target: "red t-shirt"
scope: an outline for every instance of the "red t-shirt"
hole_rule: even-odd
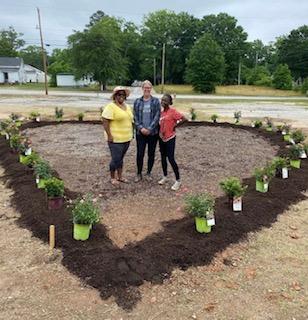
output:
[[[175,109],[170,107],[167,111],[162,110],[161,114],[160,119],[159,125],[160,123],[160,130],[159,134],[162,140],[165,142],[175,137],[176,135],[175,131],[175,127],[178,121],[182,119],[183,119],[183,115]]]

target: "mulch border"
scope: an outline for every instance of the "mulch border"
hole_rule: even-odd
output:
[[[14,194],[11,199],[12,206],[22,215],[16,222],[20,227],[29,229],[34,236],[48,243],[48,229],[51,224],[56,226],[56,242],[57,248],[61,249],[63,256],[62,263],[71,272],[76,275],[86,284],[95,288],[100,292],[102,299],[114,296],[119,306],[127,310],[132,310],[141,298],[139,287],[146,281],[161,284],[165,278],[170,277],[173,269],[178,268],[186,269],[192,266],[199,266],[209,264],[215,255],[223,250],[231,244],[235,244],[247,238],[248,233],[257,231],[269,227],[276,221],[278,216],[291,206],[306,198],[304,194],[308,187],[308,161],[302,161],[302,168],[298,170],[291,170],[289,179],[285,180],[275,178],[271,181],[269,192],[264,194],[255,191],[255,180],[252,176],[242,182],[249,186],[244,199],[244,212],[236,216],[229,208],[224,197],[217,198],[215,209],[216,227],[209,235],[199,234],[195,231],[193,219],[186,217],[182,219],[165,222],[163,226],[163,230],[150,235],[141,241],[134,243],[130,243],[122,249],[118,247],[108,238],[105,226],[101,224],[95,226],[90,239],[86,242],[74,241],[72,237],[72,223],[67,207],[51,213],[46,207],[46,197],[44,191],[37,189],[32,170],[26,167],[18,162],[18,155],[12,153],[7,142],[3,136],[0,140],[0,163],[5,170],[5,174],[0,178],[8,187],[14,190]],[[267,139],[273,146],[280,146],[277,155],[284,155],[286,151],[286,143],[279,134],[245,126],[226,123],[190,122],[185,126],[213,126],[231,128],[252,132]],[[67,123],[81,125],[85,123],[100,124],[100,121],[65,121],[61,122],[33,122],[24,124],[22,129],[32,128],[50,125],[61,125]],[[71,198],[78,197],[76,193],[66,189],[66,194]]]

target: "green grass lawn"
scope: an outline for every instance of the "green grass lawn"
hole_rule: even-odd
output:
[[[273,88],[267,87],[254,86],[244,85],[234,85],[230,86],[217,86],[215,95],[227,95],[250,96],[266,96],[273,97],[271,96],[278,97],[291,97],[304,96],[300,92],[296,92],[291,90],[278,90]],[[168,85],[164,85],[164,92],[167,92],[171,94],[179,94],[200,95],[200,93],[194,92],[191,85],[172,85],[166,84]],[[156,92],[161,94],[161,89],[163,88],[159,85],[154,87]]]

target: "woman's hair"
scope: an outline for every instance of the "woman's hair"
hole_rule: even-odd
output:
[[[165,97],[169,100],[169,105],[173,105],[173,100],[171,95],[167,93],[166,93],[162,96]]]
[[[144,80],[146,81],[143,81],[142,85],[142,89],[145,85],[148,85],[152,87],[153,87],[152,83],[148,80]]]

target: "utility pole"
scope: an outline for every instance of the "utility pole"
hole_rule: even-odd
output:
[[[242,84],[241,83],[241,61],[239,62],[238,77],[238,85]]]
[[[154,74],[153,75],[153,85],[156,86],[156,58],[154,58],[153,63],[153,70]]]
[[[256,57],[255,66],[257,66],[258,62],[258,52],[256,52]]]
[[[47,68],[46,57],[44,47],[42,32],[41,24],[40,11],[38,7],[37,8],[37,9],[39,25],[40,34],[41,46],[43,60],[43,64],[45,77],[45,94],[48,95],[48,91],[47,74]]]
[[[164,81],[165,65],[165,42],[163,45],[162,60],[162,73],[161,88],[161,93],[164,93]]]

